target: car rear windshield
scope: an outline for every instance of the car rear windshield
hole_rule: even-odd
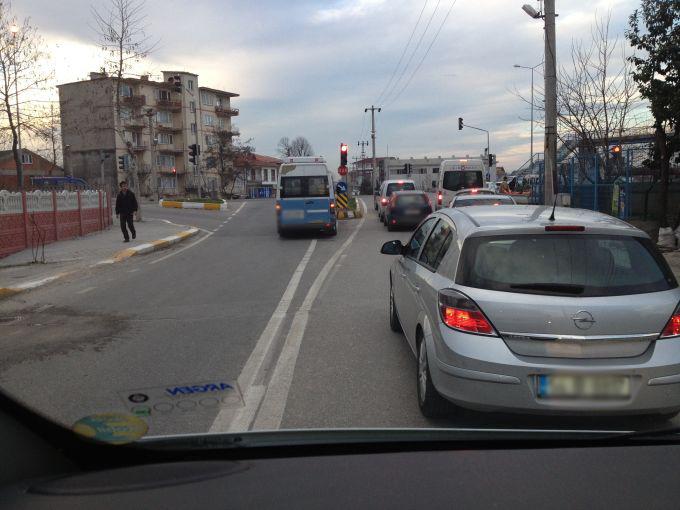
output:
[[[403,183],[391,183],[387,185],[386,194],[388,197],[392,195],[392,193],[398,191],[415,190],[414,184],[409,182]]]
[[[482,205],[511,205],[515,203],[508,197],[492,197],[480,199],[474,198],[458,197],[454,203],[454,207],[462,207]]]
[[[444,173],[442,185],[444,189],[451,191],[456,191],[468,188],[479,188],[483,186],[483,177],[481,171],[448,171]]]
[[[322,176],[289,176],[281,178],[281,191],[280,198],[323,197],[329,197],[328,176],[320,175]]]
[[[488,236],[468,238],[464,244],[455,283],[470,287],[509,292],[586,297],[626,295],[662,291],[677,287],[677,283],[666,262],[648,239],[626,236],[619,236],[547,234],[543,235]]]
[[[421,206],[427,204],[427,197],[423,194],[412,194],[406,195],[398,196],[396,200],[397,205],[402,206]]]

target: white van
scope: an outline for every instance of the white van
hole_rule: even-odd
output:
[[[333,182],[325,160],[321,157],[289,157],[284,159],[279,172],[276,204],[277,230],[283,236],[287,231],[298,230],[313,230],[335,235],[337,231]]]
[[[480,189],[486,186],[485,172],[486,170],[482,158],[457,158],[442,161],[437,184],[437,195],[436,208],[437,210],[449,204],[455,195],[462,190],[471,189]]]

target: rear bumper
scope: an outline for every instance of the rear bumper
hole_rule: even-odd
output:
[[[388,215],[387,218],[388,224],[395,226],[409,226],[411,227],[419,224],[422,220],[429,215],[407,216],[392,216]]]
[[[280,221],[277,222],[277,226],[280,231],[290,232],[301,231],[332,231],[336,224],[336,219],[332,218],[327,221],[310,223],[283,223]]]
[[[458,405],[476,410],[539,414],[581,414],[585,415],[654,414],[680,410],[680,339],[668,339],[653,342],[643,355],[632,358],[625,358],[590,360],[520,357],[511,352],[501,338],[457,333],[441,325],[442,340],[434,340],[434,352],[428,353],[431,360],[430,369],[435,386],[444,397]],[[605,400],[572,400],[540,398],[537,392],[537,376],[545,374],[602,375],[620,375],[631,377],[631,393],[629,398]]]

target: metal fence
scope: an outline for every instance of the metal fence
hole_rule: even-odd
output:
[[[587,156],[572,156],[557,164],[556,181],[557,192],[570,196],[571,207],[595,210],[624,219],[656,220],[660,217],[659,200],[661,191],[660,174],[658,169],[650,160],[650,153],[648,149],[624,149],[617,157],[591,154]],[[674,158],[671,163],[670,175],[669,198],[670,214],[675,215],[680,201],[680,168]],[[528,180],[531,187],[530,203],[543,204],[543,188],[544,168],[542,160],[534,169],[535,178]]]

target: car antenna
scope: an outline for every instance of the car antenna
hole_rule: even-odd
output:
[[[555,221],[555,211],[557,199],[557,193],[555,196],[553,207],[551,214],[549,218],[549,221]]]

